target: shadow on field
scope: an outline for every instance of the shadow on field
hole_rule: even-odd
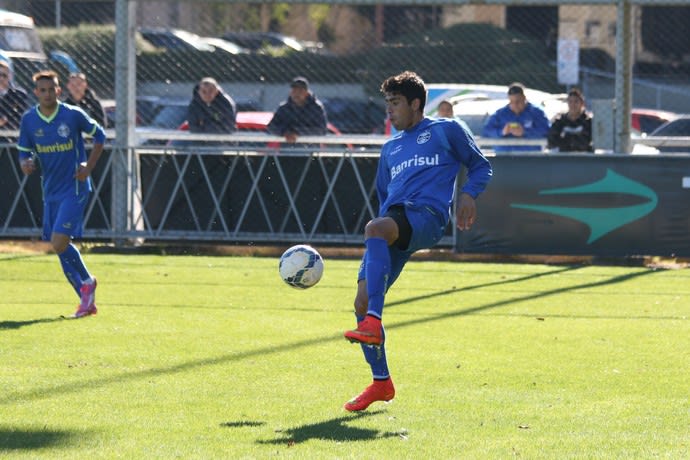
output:
[[[387,330],[394,329],[442,320],[455,317],[471,315],[483,311],[503,307],[514,303],[532,300],[562,294],[573,290],[590,289],[623,282],[642,276],[653,274],[654,270],[647,270],[613,277],[609,279],[595,282],[591,282],[538,292],[533,294],[520,296],[470,308],[442,313],[426,317],[396,323],[392,325],[386,325]],[[585,267],[567,267],[550,272],[530,275],[515,279],[474,285],[464,288],[447,290],[423,296],[418,296],[387,304],[386,308],[419,300],[432,298],[500,285],[526,281],[532,279],[556,274]]]
[[[211,357],[199,360],[183,362],[169,366],[146,369],[75,382],[61,383],[54,386],[37,388],[16,392],[9,390],[0,395],[0,404],[16,404],[26,400],[43,399],[57,395],[91,391],[113,384],[148,379],[154,376],[175,374],[192,371],[200,368],[239,362],[252,358],[290,352],[313,346],[320,346],[327,341],[344,341],[342,331],[331,334],[295,341],[281,345],[274,345]],[[613,277],[602,281],[588,282],[511,298],[464,309],[457,309],[423,317],[416,317],[410,320],[385,324],[388,331],[408,327],[415,327],[421,324],[445,320],[449,318],[460,317],[506,306],[514,303],[557,295],[570,291],[612,285],[642,276],[653,274],[653,269]],[[567,267],[546,273],[529,275],[513,279],[474,285],[458,289],[445,290],[422,296],[416,296],[390,303],[387,307],[410,303],[418,300],[457,295],[467,291],[486,288],[494,286],[514,284],[541,277],[549,276],[576,269],[576,267]],[[342,420],[352,420],[348,418],[301,427],[297,434],[312,433],[325,423],[332,424],[337,428]],[[492,299],[491,293],[487,291],[487,301]]]
[[[474,290],[520,282],[524,282],[543,277],[555,275],[583,268],[582,266],[572,266],[555,269],[556,270],[545,273],[539,273],[525,276],[509,280],[502,280],[488,283],[472,285],[470,286],[458,289],[454,288],[429,294],[417,296],[393,302],[386,303],[384,308],[390,308],[397,305],[403,305],[412,302],[450,295],[453,294]],[[566,291],[571,288],[563,290]]]
[[[0,330],[18,329],[22,327],[36,324],[45,323],[49,323],[71,319],[75,319],[70,317],[60,316],[61,317],[45,318],[31,320],[19,321],[0,321]]]
[[[296,427],[277,431],[281,438],[272,440],[258,440],[257,444],[290,445],[297,444],[314,439],[340,442],[369,440],[390,437],[397,437],[399,434],[388,432],[382,432],[378,430],[362,428],[350,426],[346,423],[362,418],[380,414],[382,411],[356,413],[354,416],[344,416],[315,423],[301,425]]]
[[[12,451],[38,449],[60,445],[65,445],[76,434],[68,431],[48,430],[31,430],[15,428],[0,427],[0,451]]]

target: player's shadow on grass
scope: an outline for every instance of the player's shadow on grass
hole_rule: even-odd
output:
[[[348,423],[361,418],[379,414],[383,411],[374,411],[372,412],[364,412],[358,413],[353,416],[344,416],[315,423],[307,424],[278,431],[280,438],[269,440],[258,440],[257,444],[288,445],[297,444],[314,439],[318,440],[342,442],[368,440],[399,436],[399,434],[388,432],[384,432],[374,429],[362,428],[348,425]]]
[[[21,321],[0,321],[0,330],[5,330],[18,329],[22,327],[37,324],[45,323],[49,323],[71,319],[74,319],[64,316],[58,317],[37,319]]]
[[[76,437],[76,434],[68,431],[52,430],[45,429],[41,430],[38,429],[34,430],[4,427],[0,427],[0,450],[11,451],[15,451],[41,449],[59,446],[66,446],[69,442],[71,438]]]

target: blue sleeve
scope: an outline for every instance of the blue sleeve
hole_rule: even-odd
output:
[[[104,144],[106,137],[104,128],[100,125],[81,108],[74,106],[73,110],[77,112],[79,127],[82,132],[93,138],[94,143],[100,144]]]
[[[29,134],[28,124],[27,117],[23,116],[20,125],[20,131],[19,138],[17,144],[19,155],[19,159],[23,160],[31,157],[35,148],[35,146]]]
[[[383,215],[383,210],[381,207],[388,197],[388,185],[391,179],[389,169],[386,160],[386,153],[387,149],[385,144],[383,145],[377,169],[376,186],[377,197],[379,201],[379,215]]]
[[[451,151],[457,156],[460,162],[467,170],[467,180],[463,185],[461,189],[461,193],[466,193],[476,199],[478,195],[484,191],[492,175],[492,169],[490,163],[480,150],[475,141],[471,133],[464,127],[458,123],[448,123],[448,127],[445,131],[451,147]]]
[[[524,138],[546,138],[550,127],[550,123],[543,110],[537,107],[532,106],[530,110],[533,122],[531,127],[525,130]]]
[[[500,110],[493,113],[487,120],[482,130],[482,136],[492,138],[499,138],[503,137],[503,128],[505,124],[502,119]]]

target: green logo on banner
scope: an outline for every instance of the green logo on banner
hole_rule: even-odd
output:
[[[580,186],[540,191],[539,194],[546,195],[585,194],[594,193],[624,193],[649,199],[644,203],[630,206],[611,208],[583,208],[521,204],[511,204],[511,207],[531,210],[570,218],[584,223],[590,227],[590,236],[586,244],[592,243],[606,234],[628,223],[641,218],[653,211],[657,205],[658,198],[655,192],[647,186],[618,174],[607,168],[606,176],[599,181]]]

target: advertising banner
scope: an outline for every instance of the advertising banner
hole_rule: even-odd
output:
[[[461,252],[627,256],[631,255],[690,256],[690,156],[571,155],[499,156],[491,159],[495,174],[485,193],[478,200],[478,222],[470,232],[458,232],[457,249]]]

